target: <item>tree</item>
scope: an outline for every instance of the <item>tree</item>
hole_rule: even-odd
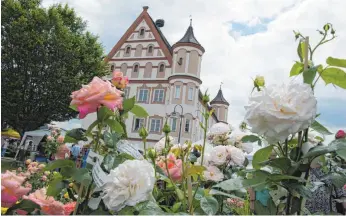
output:
[[[57,4],[47,8],[40,7],[40,0],[1,0],[1,41],[2,45],[1,74],[1,82],[2,122],[5,121],[15,129],[21,132],[36,129],[40,126],[53,120],[63,121],[74,117],[78,114],[69,108],[70,93],[81,88],[81,84],[87,83],[95,76],[103,76],[107,73],[106,64],[102,61],[103,49],[97,37],[86,31],[86,22],[76,15],[75,11],[66,5]]]

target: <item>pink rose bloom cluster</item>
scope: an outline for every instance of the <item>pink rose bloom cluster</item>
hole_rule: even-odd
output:
[[[37,162],[31,162],[31,160],[29,159],[27,160],[26,161],[27,167],[27,171],[29,174],[33,174],[43,169],[44,167],[45,169],[45,164],[40,164]],[[27,177],[30,177],[28,176],[24,173],[25,174],[22,174],[23,175]],[[21,172],[20,174],[19,172],[20,176],[21,174]]]
[[[114,71],[113,74],[112,82],[115,87],[119,89],[125,89],[129,82],[128,77],[124,76],[123,77],[123,73],[119,71]]]
[[[14,172],[11,172],[7,170],[5,173],[1,174],[1,206],[4,207],[10,207],[16,203],[22,196],[28,193],[31,189],[31,187],[22,186],[25,181],[27,177],[19,176]]]
[[[244,203],[243,201],[232,198],[228,198],[227,200],[227,204],[231,206],[240,208],[244,207]]]
[[[182,161],[181,159],[177,159],[174,154],[171,153],[167,155],[167,166],[166,168],[165,158],[163,157],[158,158],[158,159],[156,162],[156,163],[164,172],[168,177],[168,173],[169,171],[169,173],[173,181],[181,181],[182,175]],[[168,168],[168,172],[167,172],[167,168]]]
[[[123,99],[122,94],[123,92],[114,87],[109,81],[105,81],[95,76],[92,81],[88,85],[84,85],[80,90],[73,92],[71,96],[72,100],[70,104],[77,107],[79,114],[79,118],[81,119],[85,118],[86,115],[90,113],[96,112],[98,108],[102,105],[106,106],[113,111],[117,108],[122,110],[122,105]]]
[[[65,205],[60,202],[55,200],[54,198],[50,196],[46,196],[46,190],[47,189],[44,188],[37,190],[27,196],[23,196],[23,199],[27,199],[32,201],[39,205],[41,207],[41,211],[46,214],[49,215],[70,215],[73,210],[75,206],[75,202],[65,204]]]

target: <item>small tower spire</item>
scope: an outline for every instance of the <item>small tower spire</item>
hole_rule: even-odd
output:
[[[192,15],[188,16],[190,17],[190,26],[192,26]]]
[[[223,83],[224,82],[221,82],[220,85],[220,91]]]

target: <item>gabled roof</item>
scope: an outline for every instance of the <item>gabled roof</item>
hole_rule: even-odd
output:
[[[216,96],[210,103],[211,104],[224,104],[228,106],[229,106],[229,104],[225,98],[224,98],[221,88],[221,86]]]
[[[105,59],[107,63],[116,53],[127,40],[135,30],[138,25],[143,21],[141,20],[145,20],[150,29],[153,34],[155,39],[158,43],[164,54],[166,56],[169,63],[172,64],[172,51],[171,47],[169,43],[160,30],[155,24],[153,20],[147,12],[148,8],[147,6],[144,6],[142,12],[127,30],[125,33],[117,43],[112,49]]]

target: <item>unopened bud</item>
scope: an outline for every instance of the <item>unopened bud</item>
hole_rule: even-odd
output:
[[[324,30],[327,31],[330,29],[330,25],[329,24],[325,24],[323,27]]]
[[[152,148],[148,150],[148,157],[153,160],[156,158],[156,153],[155,149]]]
[[[256,79],[254,81],[254,85],[256,88],[261,87],[265,85],[265,81],[263,76],[256,76]]]
[[[148,133],[145,127],[142,126],[139,131],[139,136],[143,139],[145,139],[148,135]]]
[[[208,95],[208,91],[207,89],[202,97],[202,102],[203,104],[207,104],[210,100],[209,93]]]
[[[341,130],[340,130],[336,133],[335,138],[336,139],[342,139],[346,137],[346,135],[345,131]]]
[[[166,122],[163,128],[163,132],[166,134],[169,134],[171,131],[170,126],[166,123],[168,122]]]
[[[331,34],[334,35],[335,33],[335,31],[332,27]]]

